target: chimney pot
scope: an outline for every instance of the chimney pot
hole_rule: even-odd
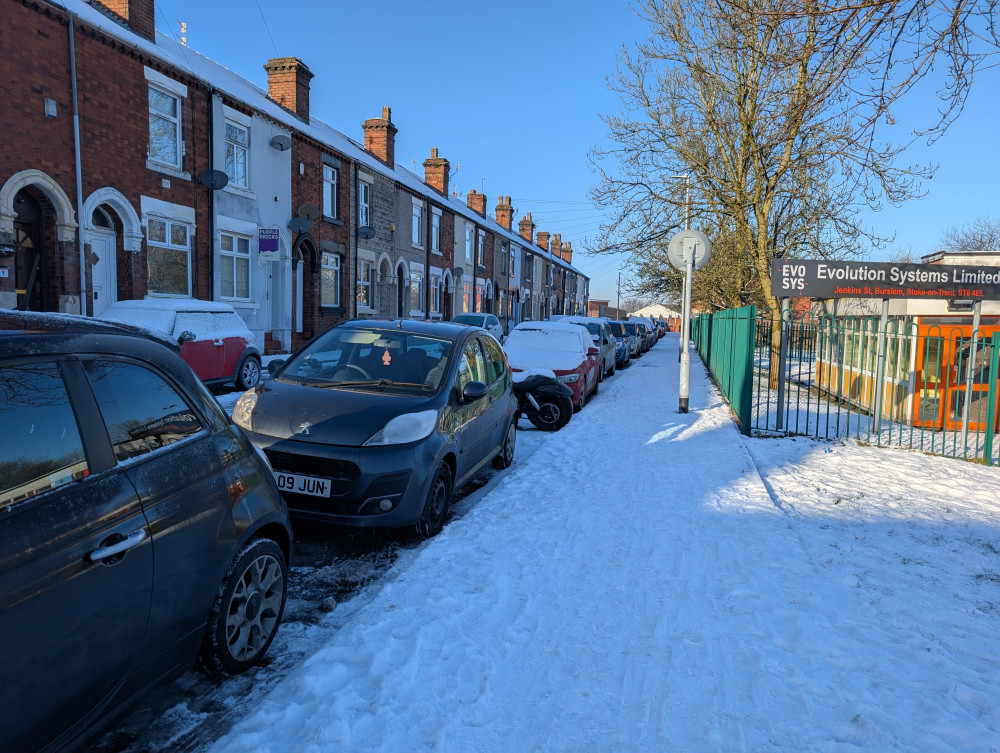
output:
[[[301,119],[308,122],[309,118],[309,104],[310,82],[314,75],[302,61],[293,57],[269,59],[263,67],[268,75],[268,97],[294,113]]]

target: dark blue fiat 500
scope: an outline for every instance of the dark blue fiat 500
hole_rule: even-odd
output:
[[[512,392],[510,371],[498,341],[485,330],[441,322],[357,320],[340,324],[318,335],[274,370],[273,377],[239,398],[232,417],[267,455],[293,517],[369,527],[413,527],[419,536],[430,537],[440,531],[447,517],[452,491],[461,487],[489,462],[502,469],[512,462],[516,438],[516,399]]]

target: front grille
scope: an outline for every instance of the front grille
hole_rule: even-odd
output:
[[[329,478],[333,481],[336,489],[338,481],[353,484],[360,476],[360,468],[352,462],[331,458],[319,457],[289,453],[266,448],[265,452],[275,470],[291,473]]]

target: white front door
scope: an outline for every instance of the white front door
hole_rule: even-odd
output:
[[[101,314],[109,305],[117,300],[116,267],[116,237],[113,231],[102,228],[90,228],[87,234],[87,241],[90,245],[93,262],[92,268],[93,304],[93,313],[95,317]]]

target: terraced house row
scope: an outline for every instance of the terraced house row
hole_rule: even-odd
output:
[[[269,353],[288,350],[336,321],[357,317],[449,318],[460,311],[491,311],[506,325],[556,314],[586,313],[589,279],[573,266],[571,242],[537,229],[529,212],[515,223],[509,196],[501,196],[491,210],[486,195],[472,190],[463,199],[449,192],[450,162],[430,145],[421,176],[394,162],[395,126],[389,107],[363,123],[361,143],[310,116],[311,71],[297,57],[267,60],[267,92],[154,29],[155,0],[3,0],[0,52],[3,103],[0,123],[0,307],[97,315],[116,300],[163,296],[231,302]]]

